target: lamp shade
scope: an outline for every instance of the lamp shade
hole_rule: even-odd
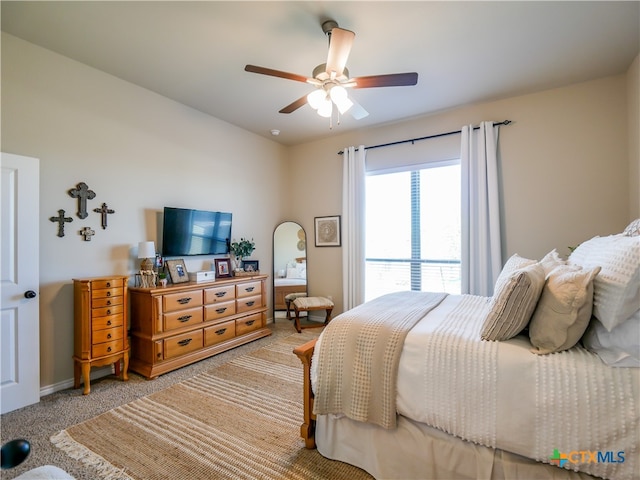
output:
[[[148,241],[144,242],[139,242],[138,247],[138,258],[152,258],[156,256],[155,243],[152,241]]]

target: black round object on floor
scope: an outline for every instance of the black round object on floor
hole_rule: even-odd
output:
[[[21,439],[15,439],[4,444],[1,448],[1,469],[9,469],[15,467],[23,462],[29,455],[31,448],[30,444],[27,440]]]

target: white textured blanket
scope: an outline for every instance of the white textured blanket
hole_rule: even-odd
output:
[[[316,397],[314,403],[314,414],[341,413],[354,420],[376,424],[386,428],[396,427],[397,369],[405,337],[411,328],[447,296],[443,293],[409,292],[385,295],[342,314],[331,321],[322,334],[323,339],[318,349]]]

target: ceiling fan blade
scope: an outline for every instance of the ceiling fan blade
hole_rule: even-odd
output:
[[[345,68],[348,57],[352,47],[355,34],[354,32],[336,27],[331,30],[328,55],[326,65],[326,71],[330,78],[338,77],[342,75]]]
[[[305,95],[280,110],[279,113],[283,113],[288,114],[293,112],[303,106],[307,103],[307,95]]]
[[[410,72],[406,73],[377,75],[352,78],[351,81],[356,82],[355,88],[370,88],[379,87],[402,86],[412,86],[417,84],[418,78],[418,74],[415,72]]]
[[[358,120],[363,118],[369,115],[369,113],[356,101],[352,98],[350,98],[353,104],[349,110],[349,112],[352,116],[354,119]]]
[[[308,83],[309,78],[299,75],[282,71],[251,65],[245,65],[245,71],[249,72],[278,77],[291,80]]]

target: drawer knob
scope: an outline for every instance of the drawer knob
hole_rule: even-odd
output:
[[[182,305],[186,304],[190,302],[192,298],[190,297],[186,297],[178,299],[178,303],[182,304]]]
[[[106,285],[107,287],[111,287],[111,286],[110,282],[107,282]]]
[[[221,291],[223,292],[218,292],[214,295],[216,295],[216,297],[220,298],[226,295],[227,292],[225,291]]]
[[[247,321],[246,324],[248,326],[250,326],[254,324],[255,322],[255,320],[249,320],[251,321]]]
[[[112,323],[111,319],[110,321],[109,319],[106,323],[107,326],[110,326]]]
[[[225,328],[221,328],[223,329],[216,330],[215,332],[217,335],[221,335],[225,333],[227,329]]]
[[[180,322],[186,322],[193,317],[191,316],[193,315],[185,315],[178,318],[179,323]]]
[[[105,303],[110,306],[111,305],[111,301],[109,300]]]
[[[248,287],[244,289],[246,290],[244,291],[248,292],[252,292],[255,288],[256,287]]]
[[[112,351],[112,347],[110,346],[107,348],[107,352],[111,352]]]
[[[192,340],[192,338],[187,338],[189,339],[185,339],[178,342],[178,345],[183,346],[187,346]]]
[[[248,301],[250,302],[246,302],[246,305],[249,307],[253,306],[255,303],[255,301]]]
[[[108,334],[107,335],[107,339],[111,339],[112,338],[112,334],[110,333]]]
[[[108,297],[112,296],[111,295],[111,292],[107,292],[106,295]]]
[[[217,309],[216,308],[216,313],[220,314],[224,313],[227,309],[227,307],[222,307]]]
[[[106,311],[107,315],[110,315],[111,314],[111,310],[109,309]]]

